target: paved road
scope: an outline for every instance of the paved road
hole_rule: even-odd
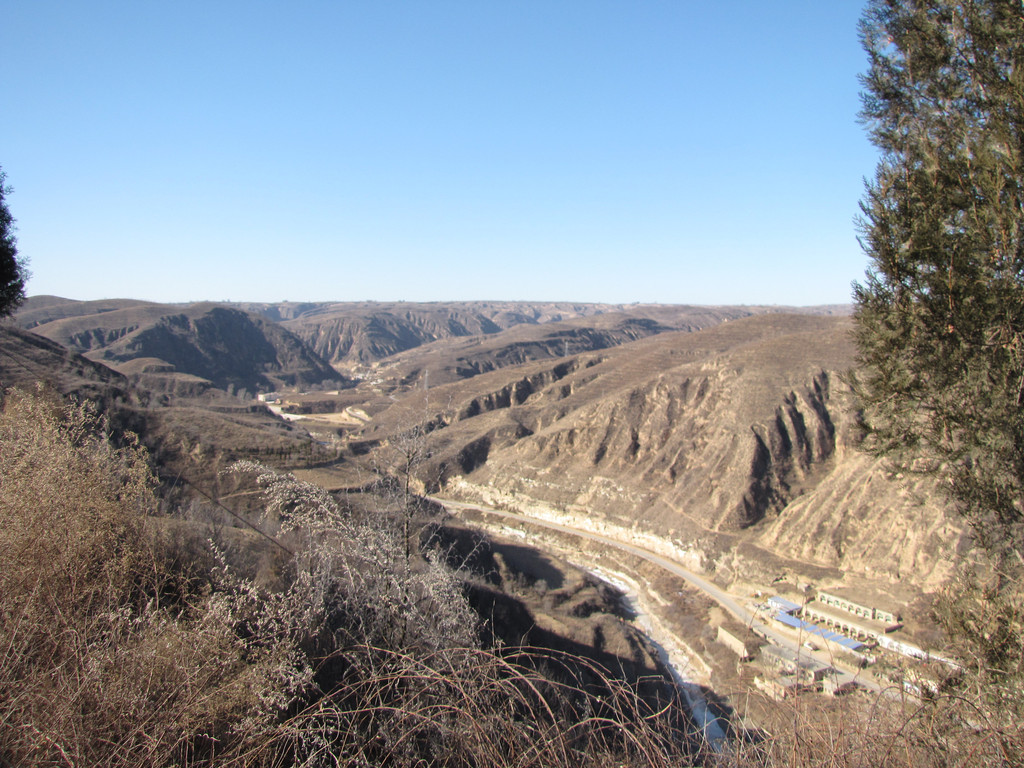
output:
[[[472,504],[435,497],[431,499],[453,512],[460,510],[472,510],[529,525],[551,529],[563,533],[595,541],[610,547],[614,547],[646,560],[685,580],[708,595],[743,623],[775,644],[827,665],[835,666],[835,659],[825,651],[811,651],[786,634],[782,634],[773,627],[759,620],[758,613],[750,610],[721,588],[682,566],[677,562],[642,547],[589,531],[524,515]],[[882,689],[874,681],[861,675],[856,677],[859,683],[876,691]],[[848,672],[841,675],[839,682],[845,682],[855,676]]]

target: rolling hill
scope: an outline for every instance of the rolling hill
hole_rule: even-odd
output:
[[[885,466],[859,452],[850,396],[840,377],[854,363],[847,317],[762,313],[695,332],[664,332],[593,352],[536,360],[429,387],[412,387],[350,437],[353,445],[385,460],[397,436],[424,422],[430,456],[419,474],[427,487],[512,508],[559,510],[675,540],[700,553],[707,567],[737,572],[749,567],[788,569],[821,578],[840,578],[841,573],[932,588],[949,576],[947,554],[961,545],[962,529],[922,483],[908,486],[889,477]],[[390,359],[394,371],[415,370],[426,347]],[[456,359],[465,355],[465,347],[454,344]],[[391,383],[396,387],[409,377],[398,375]]]
[[[177,306],[128,301],[56,302],[49,296],[43,303],[31,298],[16,316],[21,326],[95,360],[128,373],[179,374],[202,379],[221,389],[270,390],[282,387],[307,387],[313,385],[345,385],[345,378],[307,348],[296,336],[274,322],[236,308],[206,303]]]
[[[208,386],[249,390],[316,385],[349,386],[336,409],[345,417],[319,424],[321,439],[342,440],[347,461],[373,470],[395,463],[395,444],[411,433],[422,433],[429,458],[416,468],[424,487],[519,508],[559,510],[676,541],[712,568],[737,578],[744,569],[783,570],[828,578],[854,572],[865,578],[932,589],[948,576],[948,552],[962,545],[963,530],[925,485],[894,481],[883,466],[860,453],[849,394],[841,376],[854,364],[844,307],[787,312],[780,308],[631,306],[473,302],[460,304],[270,304],[173,306],[130,301],[76,302],[47,297],[31,300],[17,317],[24,326],[116,368],[155,391],[195,395]],[[350,381],[337,368],[358,374]]]

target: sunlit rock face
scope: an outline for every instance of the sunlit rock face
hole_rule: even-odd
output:
[[[912,486],[888,476],[886,465],[857,451],[853,404],[841,376],[854,364],[847,317],[771,314],[740,319],[697,332],[663,332],[605,349],[497,370],[412,395],[435,417],[430,435],[432,454],[423,479],[438,486],[459,477],[461,488],[485,489],[510,506],[535,504],[575,512],[668,537],[702,542],[712,561],[731,546],[818,567],[934,586],[948,576],[948,554],[960,546],[963,530],[924,480]],[[367,432],[387,433],[388,416],[385,412]]]

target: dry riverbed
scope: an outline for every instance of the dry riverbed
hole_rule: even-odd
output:
[[[723,624],[737,632],[742,629],[710,599],[680,578],[675,577],[639,557],[569,535],[562,535],[549,529],[512,527],[490,516],[463,509],[451,524],[484,531],[498,552],[512,555],[522,583],[540,584],[540,590],[522,588],[514,593],[536,614],[539,625],[567,633],[578,643],[592,642],[606,651],[611,637],[617,637],[618,650],[643,648],[644,665],[684,685],[696,718],[714,719],[717,715],[731,713],[737,698],[729,694],[750,690],[752,673],[739,663],[736,656],[715,641],[718,626]],[[597,578],[616,592],[625,609],[617,615],[618,627],[613,629],[597,611],[572,621],[552,616],[559,603],[559,591],[567,584]],[[705,704],[711,705],[707,716],[700,713]]]

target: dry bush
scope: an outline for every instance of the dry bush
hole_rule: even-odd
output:
[[[99,432],[103,425],[86,406],[66,407],[45,393],[27,394],[16,390],[8,393],[0,420],[0,477],[3,485],[0,500],[0,534],[4,551],[0,587],[5,600],[31,607],[30,596],[37,596],[40,610],[47,609],[47,601],[60,599],[64,610],[89,611],[131,602],[151,559],[146,552],[141,516],[152,507],[151,480],[143,451],[134,445],[115,451]]]
[[[559,683],[530,666],[475,647],[477,618],[465,602],[458,578],[437,559],[413,556],[389,515],[353,520],[319,489],[248,464],[266,491],[266,507],[297,546],[286,588],[270,591],[235,573],[221,552],[206,556],[218,565],[198,575],[194,558],[167,542],[167,526],[152,526],[154,484],[144,451],[129,439],[122,448],[111,446],[102,421],[86,405],[67,405],[47,394],[10,391],[0,415],[0,623],[0,764],[61,766],[242,765],[608,765],[675,765],[686,752],[676,711],[651,712],[627,685],[608,679],[591,691]]]
[[[838,700],[829,700],[813,694],[765,704],[767,733],[759,741],[737,745],[735,764],[744,768],[806,767],[861,768],[903,768],[1017,766],[1024,764],[1024,731],[1020,723],[1009,729],[983,719],[981,711],[959,695],[941,693],[921,699],[908,696],[897,686],[870,697],[861,693]]]
[[[588,660],[526,648],[509,655],[478,649],[452,649],[423,656],[403,654],[381,648],[363,647],[344,649],[346,672],[335,691],[291,719],[277,739],[252,756],[269,761],[270,753],[295,764],[323,766],[369,765],[478,767],[637,766],[692,766],[696,751],[669,707],[654,711],[629,684],[612,678]],[[589,676],[602,682],[588,691],[573,685],[561,685],[535,669],[541,656],[554,664],[586,668]]]
[[[385,513],[354,519],[321,488],[251,462],[237,462],[232,471],[252,475],[265,494],[265,511],[297,545],[288,600],[310,607],[309,621],[320,633],[317,652],[327,655],[335,648],[351,645],[380,646],[403,651],[412,650],[427,651],[476,645],[478,619],[462,593],[461,581],[442,559],[429,553],[412,553],[403,528]]]
[[[309,672],[280,641],[257,650],[236,631],[245,596],[228,591],[197,590],[173,570],[147,530],[146,514],[154,510],[153,483],[144,451],[131,441],[117,449],[107,441],[103,422],[85,405],[64,405],[51,394],[7,392],[0,422],[0,588],[0,759],[16,765],[145,765],[199,762],[265,737],[267,728],[305,683]]]

